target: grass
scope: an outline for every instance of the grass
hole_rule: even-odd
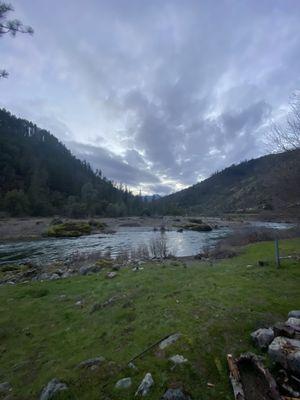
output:
[[[48,228],[47,232],[47,236],[54,237],[78,237],[84,235],[90,234],[92,230],[91,226],[89,223],[83,222],[75,222],[71,221],[73,222],[65,222],[60,224],[52,225]]]
[[[28,283],[0,288],[0,382],[9,381],[13,387],[13,399],[29,400],[38,398],[40,391],[49,380],[56,377],[68,384],[70,391],[60,394],[56,399],[132,399],[138,385],[147,371],[152,373],[155,385],[146,399],[152,400],[160,398],[167,387],[181,385],[190,393],[193,399],[233,399],[232,392],[228,380],[226,357],[227,352],[237,354],[250,350],[255,351],[249,339],[250,332],[259,327],[265,326],[286,318],[288,311],[300,307],[300,261],[284,260],[281,269],[276,269],[273,260],[273,242],[264,242],[247,246],[238,257],[216,263],[212,266],[195,261],[185,269],[182,263],[148,264],[140,272],[134,272],[130,269],[121,270],[116,278],[110,280],[102,273],[49,282]],[[170,333],[181,332],[183,336],[163,353],[152,350],[136,362],[137,372],[126,367],[129,360],[148,346]],[[82,360],[103,355],[107,361],[96,371],[86,371],[75,368]],[[300,251],[300,238],[280,242],[282,255]],[[128,376],[132,376],[133,384],[129,390],[117,391],[114,387],[117,380]],[[179,353],[189,360],[188,364],[173,369],[168,357]],[[117,294],[117,300],[94,313],[90,313],[93,303],[104,302]],[[270,260],[268,267],[257,267],[257,260]],[[83,300],[83,308],[74,304],[79,300]],[[207,382],[214,384],[214,388],[208,388]]]

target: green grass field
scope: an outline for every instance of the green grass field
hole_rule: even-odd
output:
[[[266,242],[245,247],[238,257],[211,265],[195,261],[185,269],[181,262],[170,262],[163,264],[146,264],[141,272],[133,272],[130,267],[120,271],[115,279],[107,279],[104,272],[95,275],[41,283],[30,283],[0,287],[0,382],[9,381],[13,387],[13,399],[37,399],[41,390],[50,379],[56,377],[68,384],[70,390],[56,397],[60,399],[99,399],[124,400],[133,398],[136,389],[146,372],[151,372],[155,383],[147,399],[159,399],[169,386],[180,386],[189,392],[193,399],[233,399],[226,364],[226,353],[236,354],[250,350],[255,351],[249,339],[250,332],[257,328],[285,319],[289,310],[300,308],[300,261],[284,260],[281,269],[276,269],[273,260],[273,243]],[[160,338],[175,332],[182,332],[182,337],[162,353],[154,349],[135,362],[137,371],[128,368],[127,364],[130,359]],[[107,361],[97,371],[81,370],[75,367],[80,361],[103,355]],[[283,255],[300,251],[300,238],[279,243]],[[132,377],[133,384],[130,389],[119,391],[113,388],[117,380],[128,376]],[[118,294],[116,302],[90,314],[93,303],[103,302]],[[169,357],[176,354],[182,354],[189,362],[173,369]],[[270,260],[269,266],[257,267],[257,260]],[[74,304],[79,300],[83,300],[83,308]],[[207,386],[208,381],[213,384],[213,389]]]

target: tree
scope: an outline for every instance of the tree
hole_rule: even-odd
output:
[[[22,190],[18,190],[20,191],[14,189],[14,190],[7,192],[4,199],[5,209],[9,212],[11,216],[16,216],[25,215],[29,212],[28,211],[29,206],[27,197]]]
[[[34,32],[32,27],[23,25],[21,21],[17,19],[8,19],[8,14],[14,10],[11,4],[6,3],[0,0],[0,37],[6,34],[8,34],[15,38],[17,33],[27,33],[32,35]],[[0,78],[4,78],[8,77],[8,72],[5,70],[0,70]]]
[[[268,140],[272,146],[274,148],[279,151],[284,151],[289,150],[296,149],[300,148],[300,90],[297,90],[292,96],[290,100],[289,107],[289,111],[286,118],[285,122],[282,124],[273,124],[272,128],[268,135]]]

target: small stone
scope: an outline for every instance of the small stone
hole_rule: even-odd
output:
[[[115,272],[111,271],[113,272],[108,272],[106,276],[107,276],[107,278],[111,279],[117,276],[117,272]]]
[[[150,389],[154,383],[151,373],[146,373],[145,377],[144,378],[138,388],[135,394],[135,396],[145,396],[149,393]]]
[[[293,310],[288,313],[288,318],[300,318],[300,310]]]
[[[83,300],[79,300],[74,304],[77,306],[82,308],[84,304],[84,301]]]
[[[181,334],[180,333],[176,333],[172,335],[165,339],[159,344],[159,348],[162,350],[163,350],[170,345],[176,342],[181,336]]]
[[[67,271],[65,272],[60,276],[63,278],[68,278],[72,276],[73,274],[71,272]]]
[[[2,382],[4,383],[0,383],[0,394],[5,394],[9,393],[12,389],[12,388],[9,382]]]
[[[190,396],[184,394],[182,390],[177,388],[178,389],[168,389],[165,393],[161,399],[162,400],[191,400]]]
[[[91,265],[89,266],[84,266],[79,269],[79,274],[84,276],[85,275],[86,275],[99,272],[101,271],[101,267],[96,265]]]
[[[121,379],[116,383],[115,388],[118,389],[127,389],[132,386],[132,381],[130,377],[128,377],[126,378]]]
[[[300,318],[291,317],[287,320],[286,324],[289,325],[300,327]]]
[[[134,363],[130,362],[128,365],[128,367],[134,370],[138,370],[138,369]]]
[[[56,378],[55,378],[51,380],[43,390],[40,397],[40,400],[51,400],[58,392],[63,391],[68,389],[67,385],[61,382]]]
[[[60,276],[56,273],[52,273],[54,274],[50,275],[49,279],[50,281],[55,280],[61,279],[60,278]]]
[[[49,280],[50,279],[50,275],[47,273],[43,273],[39,275],[39,280]]]
[[[255,345],[261,349],[266,349],[270,343],[271,343],[274,338],[274,332],[272,328],[261,328],[252,333],[251,332],[251,337],[255,344]]]
[[[174,362],[173,363],[178,365],[181,364],[188,362],[188,360],[181,355],[177,355],[179,354],[175,355],[171,357],[170,356],[170,361]]]
[[[94,366],[98,366],[102,364],[105,360],[105,358],[101,356],[99,357],[88,359],[79,363],[77,367],[80,368],[90,368]]]

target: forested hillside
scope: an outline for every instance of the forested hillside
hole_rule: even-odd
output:
[[[138,214],[142,212],[144,202],[138,196],[134,196],[127,190],[121,190],[117,188],[98,171],[94,172],[88,164],[79,160],[55,137],[47,131],[39,128],[32,123],[15,117],[5,110],[0,110],[0,210],[14,216],[21,215],[32,215],[43,216],[55,214],[63,214],[72,217],[78,217],[95,215],[116,216]]]
[[[299,213],[300,207],[300,149],[288,151],[278,154],[273,154],[240,163],[242,164],[232,166],[214,174],[209,178],[191,187],[165,197],[159,200],[156,205],[161,212],[180,213],[188,211],[214,215],[215,214],[230,212],[248,212],[266,210],[274,211],[278,210],[289,211],[292,213]]]

